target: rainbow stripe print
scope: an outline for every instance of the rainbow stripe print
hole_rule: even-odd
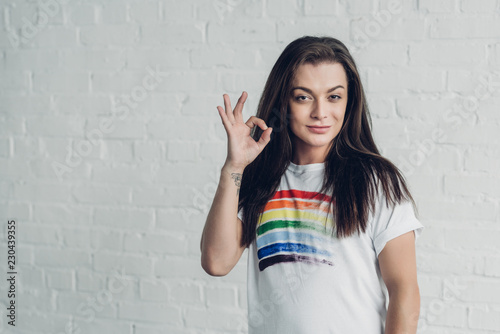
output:
[[[332,243],[331,231],[327,227],[332,227],[332,214],[327,217],[331,197],[320,193],[292,189],[277,191],[271,200],[267,203],[256,227],[256,237],[257,253],[260,271],[277,263],[292,262],[302,262],[334,266],[331,260],[331,253],[328,249],[328,245]]]

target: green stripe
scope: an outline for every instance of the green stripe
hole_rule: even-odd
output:
[[[292,227],[296,229],[299,228],[308,229],[317,231],[326,235],[328,234],[326,231],[325,227],[321,226],[321,228],[318,224],[311,222],[295,221],[281,220],[271,221],[266,223],[259,226],[257,230],[257,235],[260,235],[270,230],[279,228],[283,228]]]

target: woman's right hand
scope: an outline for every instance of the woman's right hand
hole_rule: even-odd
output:
[[[262,151],[269,142],[272,128],[268,127],[263,120],[252,115],[245,124],[243,121],[242,110],[248,94],[244,91],[240,97],[233,111],[231,107],[229,96],[227,94],[223,94],[225,110],[220,106],[216,106],[218,110],[228,137],[228,155],[225,163],[237,168],[243,169],[254,160]],[[264,131],[258,141],[256,141],[250,136],[251,130],[254,126],[258,126]]]

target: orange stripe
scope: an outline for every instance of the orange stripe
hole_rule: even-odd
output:
[[[324,201],[322,202],[311,202],[303,201],[295,199],[294,201],[288,200],[277,200],[269,201],[264,208],[264,212],[271,210],[286,208],[292,209],[303,210],[318,210],[328,213],[329,202]]]

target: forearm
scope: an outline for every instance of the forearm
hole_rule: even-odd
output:
[[[420,309],[420,296],[418,286],[417,287],[404,289],[402,288],[395,290],[390,293],[388,309],[386,319],[385,330],[385,334],[416,334]]]
[[[240,250],[240,239],[242,227],[238,225],[237,216],[240,184],[243,170],[226,165],[221,170],[220,180],[209,212],[207,218],[200,243],[202,255],[202,267],[209,273],[216,276],[223,275],[234,265]]]

